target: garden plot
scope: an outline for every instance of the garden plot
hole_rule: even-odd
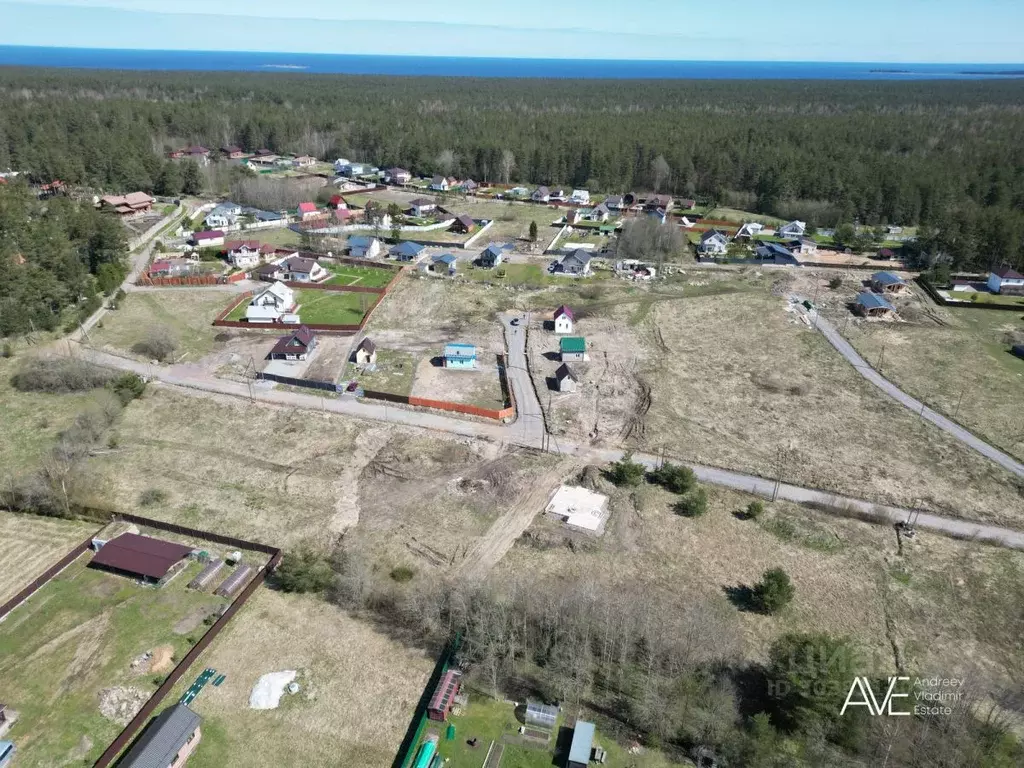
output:
[[[0,511],[0,604],[10,598],[97,529],[96,524]]]

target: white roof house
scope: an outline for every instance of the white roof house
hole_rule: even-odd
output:
[[[579,204],[589,204],[590,200],[590,196],[589,191],[585,190],[575,189],[571,192],[570,201]]]
[[[728,239],[723,233],[716,230],[707,230],[701,237],[698,247],[698,251],[703,254],[715,254],[719,255],[727,253],[728,247]]]
[[[761,234],[764,229],[764,225],[757,222],[745,222],[736,233],[735,238],[748,237],[754,237]]]
[[[246,319],[250,322],[273,322],[281,320],[283,316],[291,313],[295,307],[295,295],[293,290],[280,281],[276,281],[253,297],[246,311]]]
[[[786,237],[801,237],[805,235],[806,231],[806,223],[798,220],[794,220],[778,228],[775,235],[781,238]]]

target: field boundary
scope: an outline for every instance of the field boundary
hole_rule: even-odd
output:
[[[951,302],[943,297],[924,275],[920,275],[914,280],[928,295],[937,305],[957,309],[977,309],[1006,311],[1020,313],[1024,313],[1024,305],[1015,306],[999,304],[968,302]]]

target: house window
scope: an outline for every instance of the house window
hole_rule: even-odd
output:
[[[186,742],[186,744],[190,743],[194,740],[196,736],[196,732],[194,730],[189,736]]]

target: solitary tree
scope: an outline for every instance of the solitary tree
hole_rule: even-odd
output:
[[[649,474],[649,479],[674,493],[681,494],[687,493],[695,484],[695,476],[692,470],[685,466],[675,465],[670,462],[666,462]]]
[[[754,586],[754,602],[758,609],[767,614],[772,614],[776,613],[790,603],[794,596],[795,590],[787,573],[782,568],[774,568],[765,571],[760,582]]]
[[[612,462],[608,472],[608,477],[611,482],[618,486],[639,486],[644,479],[645,469],[643,465],[632,460],[632,455],[628,454],[619,461]]]
[[[383,210],[379,202],[373,201],[369,201],[364,210],[364,218],[369,225],[373,228],[374,237],[379,238],[381,234]]]
[[[186,195],[197,195],[201,193],[203,188],[203,176],[197,164],[191,160],[187,160],[182,163],[182,193]]]
[[[436,164],[439,172],[446,177],[450,176],[455,166],[456,160],[454,152],[450,149],[445,149],[440,152],[436,160]]]
[[[651,162],[651,168],[653,187],[655,192],[659,192],[662,186],[669,178],[671,174],[671,169],[667,161],[663,155],[659,155]]]
[[[506,149],[502,150],[500,166],[501,178],[504,184],[508,184],[509,183],[512,170],[515,166],[515,156],[511,150]]]
[[[404,217],[402,209],[395,203],[390,203],[387,209],[387,214],[391,222],[391,230],[392,238],[397,241],[401,236],[402,226],[404,222]]]
[[[536,242],[538,238],[538,226],[535,220],[530,222],[529,229],[529,238],[531,242]]]

